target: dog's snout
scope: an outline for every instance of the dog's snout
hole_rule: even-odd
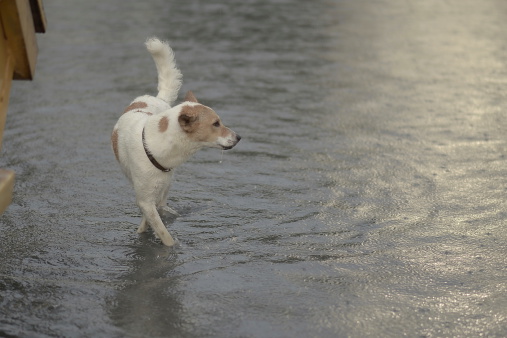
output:
[[[236,134],[237,143],[238,142],[241,140],[241,136],[238,134]]]

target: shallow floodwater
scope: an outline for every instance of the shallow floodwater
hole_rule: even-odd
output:
[[[507,136],[507,39],[507,4],[504,0],[256,1],[53,1],[45,1],[49,32],[38,36],[40,51],[35,81],[13,84],[0,166],[17,171],[14,202],[0,218],[0,337],[362,337],[507,336]],[[109,144],[110,132],[120,114],[135,96],[156,91],[156,69],[142,42],[152,34],[170,40],[184,76],[183,93],[192,89],[201,102],[214,108],[226,124],[244,137],[232,151],[203,150],[177,170],[169,202],[182,216],[163,219],[180,244],[174,249],[163,247],[152,233],[136,234],[140,216],[131,187],[121,173]]]

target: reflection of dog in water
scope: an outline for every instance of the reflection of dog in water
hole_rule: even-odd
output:
[[[188,92],[183,103],[172,107],[181,86],[181,73],[175,64],[173,53],[169,45],[155,38],[146,40],[146,46],[154,59],[158,73],[158,93],[157,97],[146,95],[137,97],[127,108],[114,127],[111,139],[114,153],[124,173],[134,186],[137,202],[143,214],[138,233],[146,231],[149,224],[165,245],[172,246],[175,242],[164,225],[156,208],[178,215],[175,211],[166,205],[170,185],[174,169],[186,161],[190,156],[203,147],[212,147],[222,149],[232,149],[242,137],[223,125],[218,115],[210,108],[199,103],[192,92]]]

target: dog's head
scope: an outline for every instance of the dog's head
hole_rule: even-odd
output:
[[[185,97],[185,103],[181,105],[181,109],[179,114],[178,121],[183,131],[187,134],[188,138],[204,147],[211,147],[223,149],[231,149],[240,141],[241,137],[233,131],[223,125],[218,115],[210,108],[199,103],[190,90]]]

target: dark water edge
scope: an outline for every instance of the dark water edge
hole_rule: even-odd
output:
[[[474,1],[344,1],[138,2],[109,0],[98,3],[58,1],[45,2],[49,31],[38,37],[40,50],[35,82],[14,82],[0,164],[17,172],[14,202],[0,220],[0,336],[189,337],[371,337],[507,336],[506,174],[505,108],[507,3],[498,0]],[[200,100],[213,108],[244,140],[231,151],[204,150],[177,171],[169,202],[182,216],[163,218],[180,243],[175,249],[164,248],[151,233],[139,236],[135,231],[141,218],[131,189],[121,174],[108,143],[115,120],[134,96],[156,92],[156,70],[142,42],[152,34],[170,40],[185,79],[182,93],[192,89]]]

